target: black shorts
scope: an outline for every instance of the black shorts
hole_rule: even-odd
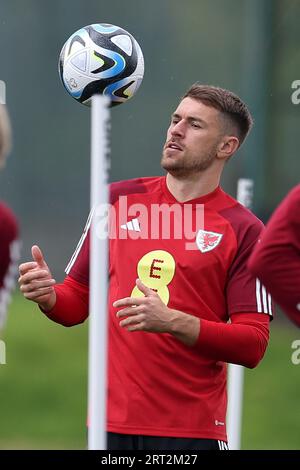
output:
[[[228,450],[228,446],[227,442],[218,440],[210,439],[183,438],[171,437],[143,436],[145,435],[131,435],[107,432],[107,450],[145,450],[149,451],[153,450],[158,451],[170,451],[215,450]]]

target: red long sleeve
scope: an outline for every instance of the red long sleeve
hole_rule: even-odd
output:
[[[55,288],[57,299],[54,308],[49,312],[44,312],[47,317],[54,321],[67,327],[73,326],[80,323],[84,322],[88,315],[89,287],[74,280],[71,276],[67,276],[62,284],[57,284]]]
[[[201,324],[199,337],[196,346],[199,352],[206,356],[219,361],[238,364],[250,368],[254,368],[260,361],[263,357],[268,343],[269,335],[269,316],[264,314],[254,313],[232,314],[230,324],[226,324],[219,322],[212,322],[201,318]]]
[[[300,326],[300,237],[300,219],[299,215],[300,193],[300,184],[293,189],[277,208],[271,218],[261,238],[261,241],[256,246],[249,260],[248,266],[250,271],[259,278],[271,294],[273,298],[283,309],[290,319]]]

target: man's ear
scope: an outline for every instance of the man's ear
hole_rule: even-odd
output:
[[[218,147],[217,156],[217,158],[226,160],[230,158],[237,150],[239,146],[239,140],[237,137],[233,136],[224,136]]]

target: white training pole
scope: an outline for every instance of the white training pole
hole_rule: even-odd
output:
[[[243,393],[244,371],[243,365],[229,364],[228,369],[228,396],[227,419],[227,423],[228,445],[230,450],[240,450],[241,444],[242,413],[243,401]],[[237,200],[247,208],[251,208],[253,196],[253,180],[242,178],[238,180],[237,195]]]
[[[104,221],[98,217],[103,214],[103,208],[107,207],[108,199],[108,129],[110,113],[108,108],[109,104],[109,98],[99,95],[93,95],[92,100],[91,123],[91,210],[94,209],[92,219],[90,241],[90,306],[89,329],[88,410],[89,427],[88,438],[88,449],[93,450],[102,450],[106,448],[106,381],[107,359],[107,302],[108,280],[108,237],[101,230]]]

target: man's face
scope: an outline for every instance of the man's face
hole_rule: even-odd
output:
[[[218,145],[222,136],[222,124],[219,111],[200,102],[200,101],[187,97],[181,101],[172,116],[171,123],[167,133],[167,138],[163,150],[161,164],[163,168],[173,175],[181,176],[185,176],[206,170],[212,164],[215,159]]]

